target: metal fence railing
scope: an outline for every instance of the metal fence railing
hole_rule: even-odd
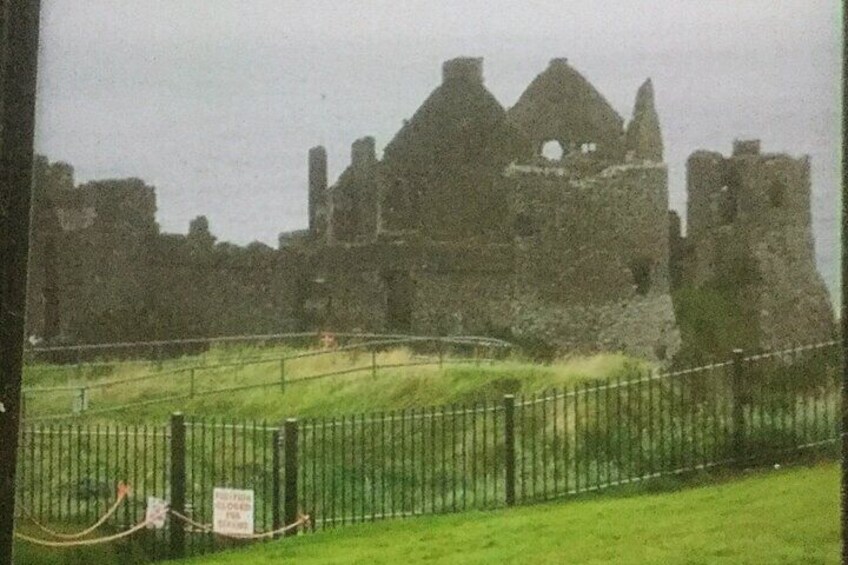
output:
[[[293,521],[300,511],[312,517],[309,531],[365,521],[532,503],[713,467],[781,462],[806,449],[831,450],[840,434],[840,381],[843,353],[837,341],[747,357],[739,351],[727,362],[675,372],[659,373],[646,371],[631,378],[589,382],[529,395],[445,406],[285,421],[285,425],[173,417],[170,426],[127,427],[31,423],[24,426],[21,444],[18,501],[28,517],[50,524],[87,526],[114,498],[114,484],[126,480],[135,490],[106,526],[118,530],[141,519],[147,494],[169,499],[174,510],[204,524],[211,520],[213,488],[222,486],[254,490],[256,530],[271,531]],[[238,543],[171,519],[163,530],[145,532],[125,543],[138,543],[153,558],[206,552]]]
[[[22,389],[23,418],[28,421],[63,420],[85,415],[107,414],[155,404],[174,404],[198,397],[261,389],[278,389],[284,392],[287,387],[343,375],[368,374],[375,376],[381,371],[404,368],[490,362],[512,347],[508,342],[486,337],[466,336],[444,337],[367,334],[332,334],[334,346],[323,348],[240,355],[232,359],[210,361],[203,357],[192,356],[165,366],[157,362],[145,361],[140,370],[116,378],[100,377],[105,372],[110,372],[116,365],[112,362],[97,359],[82,363],[47,365],[37,367],[41,374],[62,371],[65,375],[65,384],[29,385]],[[311,371],[297,371],[299,361],[345,355],[345,366]],[[383,351],[406,347],[418,353],[400,362],[390,359],[381,359]],[[282,334],[278,336],[254,336],[251,344],[262,338],[266,340],[301,339],[315,340],[316,334]],[[123,394],[123,401],[115,401],[115,391],[131,391],[136,394]],[[59,348],[47,348],[36,351],[52,354]],[[110,344],[118,350],[135,344]],[[140,383],[148,385],[144,390],[133,390]],[[87,346],[98,352],[106,346]],[[253,374],[249,380],[241,377],[249,371]],[[243,343],[232,338],[227,343]],[[198,340],[186,340],[190,344]]]

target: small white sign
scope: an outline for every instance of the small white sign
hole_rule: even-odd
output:
[[[154,497],[148,497],[145,517],[148,529],[160,529],[164,527],[167,513],[167,502],[162,499]]]
[[[254,491],[224,488],[213,488],[213,532],[230,535],[252,535],[254,531]]]

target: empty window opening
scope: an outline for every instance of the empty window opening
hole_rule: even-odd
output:
[[[561,143],[556,140],[549,140],[543,144],[541,155],[547,159],[557,161],[562,159],[564,151]]]
[[[632,263],[630,268],[636,288],[636,293],[640,295],[646,295],[650,289],[651,283],[651,261],[648,259],[638,259]]]
[[[775,181],[770,185],[768,194],[770,206],[778,208],[784,206],[786,187],[784,183],[780,181]]]

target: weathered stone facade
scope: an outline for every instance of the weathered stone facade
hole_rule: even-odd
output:
[[[834,314],[824,282],[816,270],[810,206],[811,193],[809,157],[794,158],[785,154],[761,153],[759,140],[735,141],[732,155],[727,158],[716,152],[699,151],[692,154],[687,162],[688,216],[688,235],[676,244],[680,250],[682,283],[698,287],[721,284],[742,308],[760,347],[768,348],[784,346],[788,343],[809,343],[833,338],[835,329]]]
[[[658,359],[670,358],[681,346],[672,297],[674,287],[707,285],[717,280],[737,289],[765,345],[821,338],[833,330],[832,312],[813,261],[810,225],[808,162],[779,155],[760,155],[757,143],[739,143],[732,158],[700,151],[689,159],[689,233],[683,239],[679,217],[668,209],[668,183],[660,124],[650,79],[638,89],[631,121],[627,125],[598,91],[563,59],[554,59],[509,109],[504,108],[484,86],[482,59],[462,58],[444,62],[442,82],[377,157],[375,138],[363,137],[352,143],[351,162],[333,185],[328,182],[326,149],[314,146],[308,153],[308,229],[281,234],[277,251],[258,243],[243,248],[216,242],[204,217],[193,221],[186,236],[160,233],[154,219],[156,206],[153,188],[134,178],[75,186],[70,166],[39,161],[36,173],[35,218],[29,300],[29,333],[55,340],[89,342],[320,329],[498,335],[567,351],[621,350]]]
[[[630,129],[599,93],[563,59],[556,59],[534,80],[513,108],[505,110],[483,85],[482,59],[460,58],[443,64],[443,81],[387,146],[381,161],[374,154],[372,137],[354,143],[352,164],[327,191],[329,201],[309,213],[311,217],[329,209],[327,230],[313,230],[300,248],[310,266],[306,267],[309,319],[336,328],[387,329],[428,333],[492,333],[548,343],[565,350],[620,350],[665,359],[679,347],[670,292],[669,275],[667,171],[662,161],[662,144],[650,81],[640,89]],[[562,153],[554,160],[542,155],[545,144],[557,143]],[[313,172],[315,148],[310,153],[310,178],[325,178],[325,171]]]

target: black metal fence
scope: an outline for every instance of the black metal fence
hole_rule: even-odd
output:
[[[718,466],[781,462],[801,450],[832,445],[839,436],[841,350],[835,341],[747,358],[739,352],[727,362],[671,373],[645,373],[626,380],[588,382],[527,396],[512,396],[463,404],[334,417],[290,420],[284,426],[175,416],[167,427],[87,427],[47,424],[25,426],[22,437],[19,500],[26,513],[19,518],[67,526],[89,524],[114,500],[113,485],[121,479],[134,486],[134,494],[106,524],[121,530],[143,519],[147,494],[169,500],[172,508],[205,525],[212,520],[212,488],[229,487],[254,490],[256,530],[269,531],[292,521],[300,510],[312,516],[311,530],[373,520],[532,503],[662,476]],[[207,552],[236,543],[171,519],[164,530],[145,532],[133,538],[151,558]]]

